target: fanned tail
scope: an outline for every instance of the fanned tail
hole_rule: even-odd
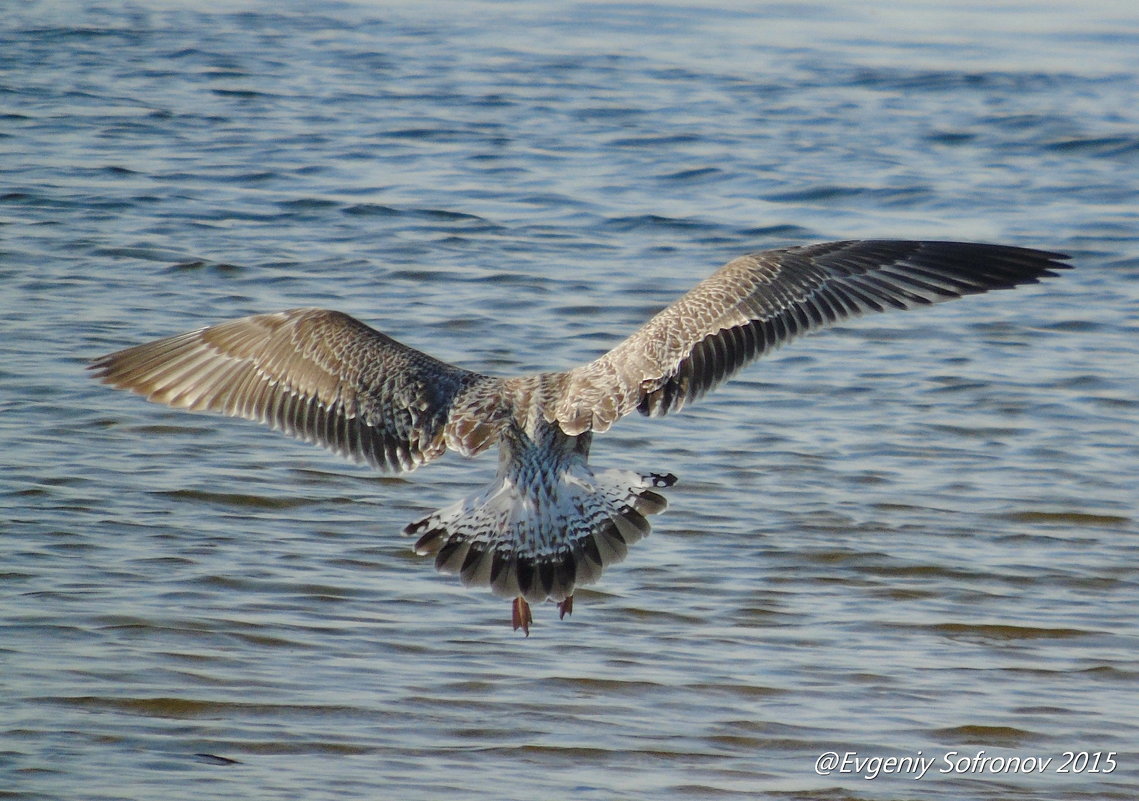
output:
[[[668,501],[655,490],[672,486],[677,479],[672,474],[643,474],[611,469],[594,475],[581,457],[552,471],[501,470],[495,480],[481,492],[439,510],[405,528],[404,534],[418,536],[414,549],[420,555],[435,554],[435,567],[443,573],[459,575],[464,586],[486,586],[498,596],[536,602],[557,601],[565,614],[576,587],[597,581],[605,567],[626,558],[628,547],[648,534],[650,527],[646,517],[664,511]]]

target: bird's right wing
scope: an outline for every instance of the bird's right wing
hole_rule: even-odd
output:
[[[1067,267],[1061,254],[1008,246],[951,242],[868,240],[835,242],[765,251],[736,258],[707,278],[608,353],[567,373],[563,394],[551,417],[569,434],[607,430],[616,419],[635,410],[655,416],[678,410],[728,378],[744,365],[797,336],[864,313],[911,308],[978,293],[1030,283]]]
[[[447,364],[402,344],[341,312],[309,308],[246,317],[123,350],[95,359],[89,368],[104,382],[176,408],[212,412],[259,421],[292,436],[324,446],[337,453],[391,471],[410,470],[440,455],[448,447],[445,430],[456,396],[487,377]]]

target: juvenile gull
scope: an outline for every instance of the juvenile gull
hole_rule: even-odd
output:
[[[497,444],[500,458],[495,479],[482,490],[408,525],[403,533],[416,536],[415,553],[434,556],[436,569],[513,601],[513,626],[529,633],[531,602],[554,601],[562,617],[571,612],[575,587],[597,581],[605,567],[624,558],[628,547],[649,533],[646,516],[663,511],[667,501],[658,491],[675,483],[674,475],[610,470],[595,473],[587,463],[592,437],[634,410],[653,417],[678,411],[756,358],[795,337],[863,313],[903,309],[1035,282],[1069,266],[1063,254],[998,245],[923,241],[845,241],[764,251],[731,260],[603,356],[567,371],[503,378],[452,366],[404,345],[339,311],[306,308],[246,317],[104,355],[90,365],[97,379],[169,406],[251,419],[385,471],[410,471],[452,449],[469,458]]]

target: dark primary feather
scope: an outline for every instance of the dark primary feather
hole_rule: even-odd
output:
[[[257,421],[384,470],[410,470],[438,456],[445,449],[444,430],[455,396],[481,378],[478,374],[457,368],[403,345],[347,315],[320,309],[297,309],[271,314],[255,315],[127,349],[97,359],[90,367],[102,381],[174,407],[215,412]]]
[[[837,242],[760,252],[733,260],[656,316],[626,340],[600,358],[569,372],[566,391],[552,415],[568,433],[607,430],[615,420],[635,409],[652,416],[673,412],[710,390],[755,358],[799,335],[863,313],[912,308],[968,295],[1030,283],[1068,267],[1062,254],[1006,246],[949,242],[868,240]]]

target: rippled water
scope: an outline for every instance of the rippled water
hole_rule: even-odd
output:
[[[191,4],[24,3],[0,10],[0,422],[5,468],[0,477],[0,796],[21,799],[666,798],[1132,798],[1139,794],[1139,400],[1139,15],[1131,3],[937,4],[367,4]],[[598,465],[674,471],[681,479],[652,536],[587,592],[565,622],[544,606],[529,640],[509,631],[507,604],[436,574],[397,533],[409,521],[474,489],[494,465],[451,458],[411,476],[383,477],[244,423],[176,413],[93,384],[82,369],[92,355],[228,317],[300,305],[337,307],[441,358],[499,374],[565,367],[595,355],[732,255],[780,244],[860,236],[989,240],[1069,251],[1079,268],[1044,285],[856,323],[792,345],[675,419],[626,421],[594,445]],[[816,759],[828,753],[937,759],[922,779],[898,766],[816,772]],[[1040,776],[957,759],[985,755],[1053,760]],[[1113,753],[1113,770],[1061,772],[1065,751]]]

